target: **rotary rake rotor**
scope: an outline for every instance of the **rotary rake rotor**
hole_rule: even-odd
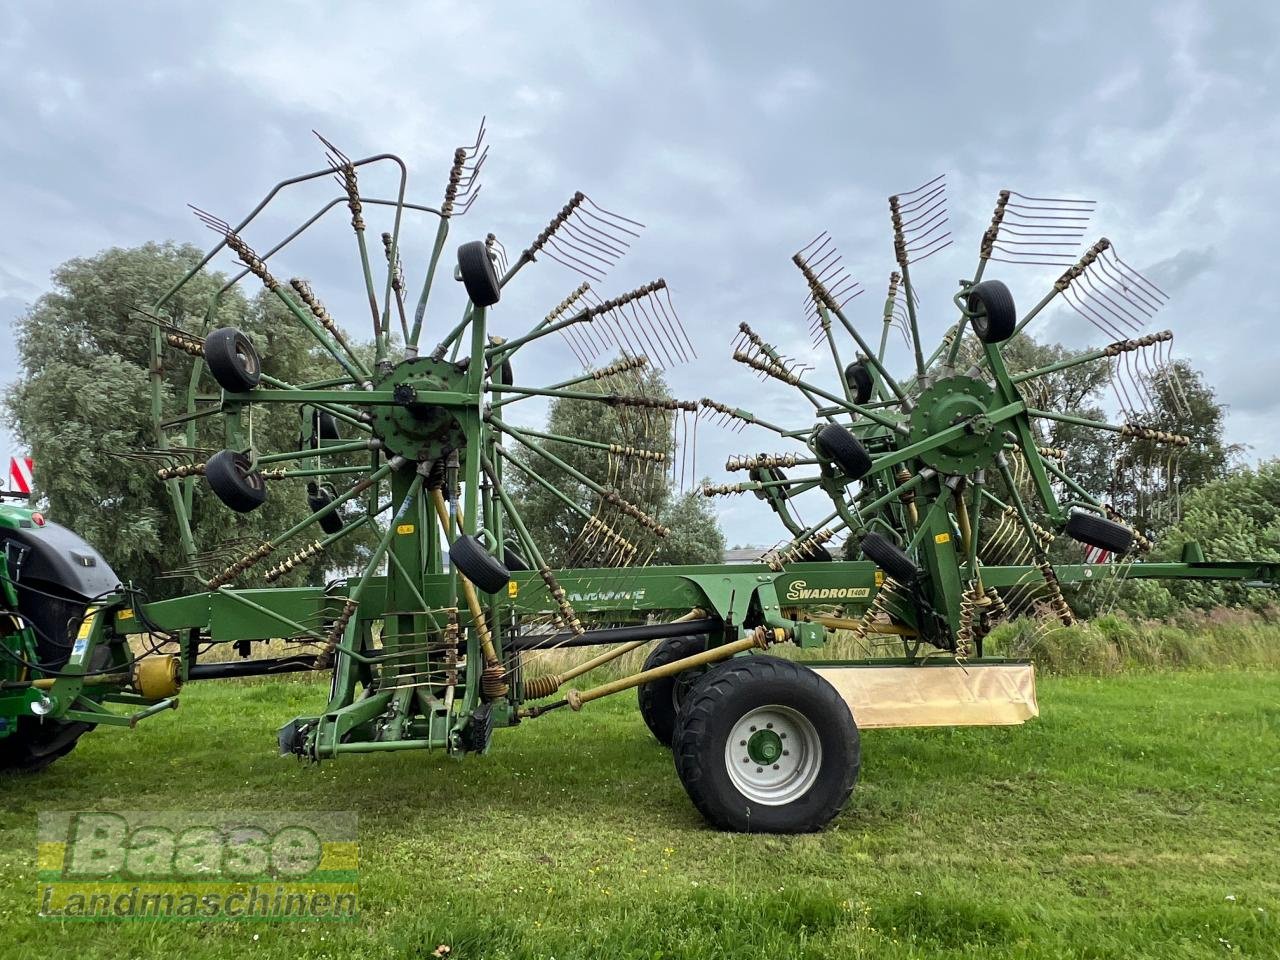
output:
[[[658,390],[661,369],[695,355],[663,278],[605,298],[594,290],[644,228],[577,191],[513,259],[494,233],[457,245],[453,277],[466,293],[461,317],[451,325],[431,323],[450,229],[474,205],[487,153],[483,124],[474,142],[455,151],[442,202],[433,207],[407,201],[407,166],[390,153],[353,160],[321,136],[328,167],[280,183],[236,225],[193,207],[219,242],[141,318],[154,326],[153,401],[156,447],[135,456],[155,460],[178,517],[188,562],[175,572],[247,610],[268,611],[281,636],[304,646],[313,667],[335,669],[332,701],[322,717],[299,719],[281,737],[287,749],[316,758],[351,749],[351,730],[372,742],[437,742],[459,751],[485,747],[494,708],[511,720],[523,694],[519,652],[503,649],[520,634],[581,638],[598,620],[571,600],[556,572],[566,566],[592,568],[594,575],[574,579],[579,595],[622,595],[667,529],[641,496],[683,479],[682,455],[699,408]],[[372,345],[356,342],[325,305],[326,278],[278,279],[274,265],[330,211],[346,206],[371,323]],[[237,283],[255,281],[284,309],[281,322],[304,330],[332,373],[312,382],[290,383],[272,374],[269,357],[243,329],[214,325],[222,297]],[[327,551],[350,536],[363,538],[358,567],[326,596],[331,608],[306,618],[282,613],[270,586],[300,569],[324,569]],[[539,320],[522,320],[497,307],[515,277],[543,258],[586,277]],[[199,512],[252,513],[279,496],[307,502],[306,515],[267,537],[196,543]],[[250,242],[263,211],[287,188],[333,177],[340,194],[260,254]],[[610,442],[542,431],[526,425],[519,403],[550,398],[595,404],[616,431]],[[539,544],[503,477],[514,470],[557,496],[578,529],[565,543]],[[555,334],[582,368],[549,385],[528,385],[515,377],[522,350]],[[201,319],[178,309],[186,284],[228,252],[241,266],[213,297]],[[165,352],[194,356],[185,410],[166,410]],[[267,447],[254,422],[282,406],[299,411],[297,443]],[[430,249],[406,270],[401,227],[410,215],[437,222]],[[381,166],[394,171],[398,189],[390,200],[363,192],[361,176]],[[366,218],[380,214],[390,222],[379,243],[369,241]],[[590,472],[570,462],[569,450],[586,451]],[[556,689],[544,677],[531,691],[545,696]],[[416,303],[409,300],[415,266],[421,277]],[[636,618],[609,613],[608,623]],[[512,572],[531,575],[518,585]],[[519,595],[519,615],[508,606]]]
[[[1117,473],[1139,474],[1149,497],[1167,501],[1177,457],[1190,438],[1151,425],[1155,400],[1170,397],[1176,415],[1182,391],[1169,353],[1170,331],[1143,332],[1168,296],[1123,259],[1105,237],[1079,253],[1094,202],[1036,197],[1001,190],[971,278],[961,281],[953,300],[958,316],[931,350],[922,336],[922,310],[912,277],[913,267],[952,244],[944,177],[888,199],[895,262],[875,335],[853,321],[850,304],[863,291],[825,231],[791,258],[804,279],[806,313],[815,348],[827,351],[839,376],[837,384],[820,384],[810,362],[789,358],[746,323],[739,324],[732,357],[761,377],[794,387],[812,407],[815,425],[786,426],[706,398],[701,404],[738,431],[750,424],[803,446],[797,451],[730,456],[726,469],[748,475],[744,482],[704,485],[707,497],[752,493],[767,503],[791,535],[760,558],[776,571],[828,560],[840,538],[848,558],[866,557],[879,567],[875,600],[854,618],[828,617],[868,646],[901,644],[912,659],[934,648],[961,657],[981,655],[983,638],[999,621],[1027,613],[1048,624],[1074,622],[1053,555],[1068,557],[1074,581],[1095,576],[1078,564],[1117,561],[1096,571],[1120,571],[1151,544],[1103,496],[1074,478],[1067,454],[1053,443],[1061,427],[1108,433],[1138,449],[1117,458]],[[1055,303],[1065,303],[1111,341],[1030,370],[1015,368],[1008,356],[1029,323]],[[1051,406],[1045,381],[1081,365],[1093,365],[1116,394],[1119,423]],[[1060,267],[1061,273],[1034,307],[1020,315],[1007,285],[987,276],[990,264]],[[895,327],[913,360],[908,372],[893,374],[887,359]],[[799,510],[825,503],[822,519],[805,523]],[[1063,535],[1084,549],[1073,554],[1052,546]],[[1135,481],[1121,477],[1111,488]]]

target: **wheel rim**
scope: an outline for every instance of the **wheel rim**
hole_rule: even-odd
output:
[[[748,799],[764,805],[781,805],[795,801],[808,791],[816,779],[821,766],[822,748],[817,731],[811,721],[794,708],[778,705],[768,705],[753,709],[739,719],[731,731],[725,749],[726,768],[735,787]]]

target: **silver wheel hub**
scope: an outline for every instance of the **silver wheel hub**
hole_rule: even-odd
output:
[[[811,788],[821,767],[822,755],[821,743],[815,726],[796,709],[780,705],[766,705],[747,712],[733,726],[725,748],[726,768],[733,784],[744,797],[762,805],[783,805],[797,800]]]

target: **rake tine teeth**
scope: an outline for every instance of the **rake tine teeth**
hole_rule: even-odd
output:
[[[562,250],[553,238],[548,239],[542,251],[552,260],[577,272],[582,275],[598,282],[604,279],[605,273],[593,265],[581,261]]]
[[[1137,302],[1129,297],[1121,290],[1112,287],[1107,281],[1106,275],[1096,276],[1093,271],[1086,271],[1081,278],[1093,294],[1114,308],[1118,319],[1123,318],[1136,330],[1140,328],[1154,315],[1154,311],[1148,311]],[[1125,309],[1116,299],[1123,301],[1144,315],[1139,317]],[[1106,294],[1114,293],[1116,300]]]
[[[909,197],[934,186],[945,179],[946,173],[939,175],[931,180],[913,190],[902,192],[897,195],[900,198]]]
[[[1149,297],[1144,289],[1136,283],[1127,282],[1127,278],[1119,269],[1108,265],[1104,257],[1099,257],[1096,263],[1100,275],[1099,282],[1104,283],[1118,295],[1151,318],[1164,303]]]
[[[563,224],[558,238],[561,242],[580,250],[583,254],[612,267],[626,253],[625,249],[617,250],[602,240],[594,237],[575,226],[572,218]]]
[[[685,344],[681,342],[681,335],[684,331],[678,326],[678,319],[674,324],[671,318],[663,308],[661,299],[655,290],[654,295],[639,302],[646,315],[652,314],[652,321],[663,333],[672,349],[679,355],[681,362],[687,362],[691,359],[689,353],[685,349]]]
[[[804,258],[806,254],[814,245],[819,243],[823,238],[828,236],[828,232],[824,230],[816,237],[797,252],[798,255]]]
[[[614,262],[624,256],[630,248],[630,243],[601,229],[579,216],[575,224],[572,217],[562,227],[577,236],[580,242],[594,246],[613,255]]]
[[[1116,329],[1108,322],[1090,310],[1077,292],[1069,287],[1062,291],[1063,298],[1076,312],[1099,330],[1108,336],[1117,339],[1125,339],[1124,333]]]
[[[1108,250],[1110,257],[1132,279],[1135,285],[1139,285],[1148,290],[1162,304],[1170,299],[1169,295],[1162,290],[1147,278],[1139,271],[1129,265],[1119,257],[1112,245]]]
[[[589,197],[585,197],[586,201],[600,216],[608,219],[603,221],[635,237],[639,236],[639,232],[628,229],[625,225],[641,230],[645,228],[644,224],[603,208]],[[593,215],[588,211],[583,211],[588,215]]]
[[[680,319],[673,302],[669,286],[664,283],[661,298],[655,295],[654,302],[663,315],[664,319],[674,331],[678,332],[683,339],[690,356],[696,360],[698,355],[686,328]]]
[[[643,298],[627,304],[627,308],[631,314],[632,318],[642,331],[646,331],[646,340],[650,334],[660,350],[664,361],[668,367],[675,365],[677,361],[673,359],[661,330],[656,326],[646,311],[636,309],[643,306]]]

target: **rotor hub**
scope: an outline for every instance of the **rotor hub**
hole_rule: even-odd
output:
[[[988,416],[995,399],[994,390],[983,381],[965,375],[957,375],[934,382],[920,394],[911,416],[911,442],[916,443],[961,425],[964,431],[943,445],[922,453],[919,458],[932,468],[949,475],[967,474],[988,464],[1000,450],[1004,439]]]
[[[443,393],[461,393],[465,388],[465,371],[452,362],[427,356],[406,359],[396,365],[374,385],[377,390],[391,392],[396,401],[394,405],[377,407],[374,413],[373,430],[388,452],[416,461],[434,461],[465,445],[465,436],[455,408],[433,402],[433,395]]]

